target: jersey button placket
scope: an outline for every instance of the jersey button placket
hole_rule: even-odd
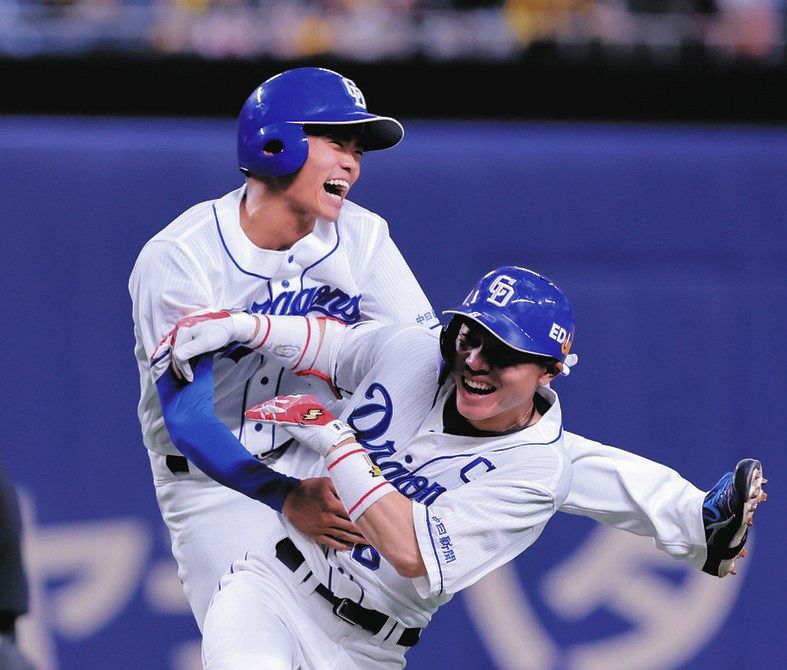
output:
[[[263,357],[260,366],[251,378],[249,387],[250,391],[255,388],[262,390],[262,397],[257,393],[250,393],[247,399],[248,406],[270,398],[272,389],[270,385],[272,365],[268,357]],[[272,429],[269,425],[253,420],[244,418],[245,432],[248,442],[247,446],[252,453],[264,452],[270,450],[270,434]]]

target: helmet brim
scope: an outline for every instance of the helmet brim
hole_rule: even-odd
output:
[[[522,327],[503,314],[482,314],[477,311],[465,306],[459,306],[451,309],[443,310],[443,314],[459,315],[477,323],[510,348],[520,352],[541,356],[545,356],[545,354],[528,347],[532,340],[527,333],[523,333]]]
[[[404,129],[400,122],[393,118],[358,112],[348,119],[338,120],[330,120],[292,121],[288,123],[301,124],[306,130],[310,126],[345,126],[365,124],[362,135],[363,148],[367,151],[386,149],[395,146],[403,139]]]

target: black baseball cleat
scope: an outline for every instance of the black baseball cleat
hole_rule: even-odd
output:
[[[730,574],[736,574],[735,559],[745,557],[747,552],[745,548],[749,527],[753,522],[753,516],[758,504],[768,499],[762,487],[768,481],[764,478],[761,461],[753,459],[742,459],[736,466],[734,472],[727,472],[705,496],[702,512],[707,544],[707,558],[702,570],[709,574],[720,577]]]

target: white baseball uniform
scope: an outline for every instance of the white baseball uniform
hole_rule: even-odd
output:
[[[158,502],[171,536],[172,548],[187,597],[200,627],[215,585],[230,563],[250,545],[262,543],[275,513],[269,507],[217,482],[189,463],[189,471],[174,473],[166,466],[166,455],[180,455],[167,434],[149,361],[159,341],[181,317],[201,307],[215,306],[264,314],[323,314],[351,324],[363,319],[420,324],[428,328],[440,326],[434,311],[388,233],[387,223],[379,216],[351,202],[345,202],[337,222],[318,221],[313,232],[285,251],[269,251],[255,246],[241,230],[239,213],[245,185],[217,200],[204,202],[190,208],[146,243],[137,260],[129,280],[135,330],[135,354],[139,368],[141,393],[138,411],[144,442],[149,452]],[[329,403],[336,401],[323,381],[293,375],[271,360],[245,349],[216,357],[214,401],[217,415],[233,432],[248,451],[270,465],[282,456],[275,450],[290,439],[285,431],[252,425],[244,419],[244,410],[277,394],[309,391]],[[305,450],[291,450],[280,465],[288,473],[296,476],[316,458]]]
[[[190,463],[187,472],[173,472],[167,465],[167,457],[180,456],[164,425],[149,359],[155,348],[180,318],[200,308],[221,308],[263,314],[329,315],[350,324],[369,318],[385,323],[417,324],[433,330],[440,326],[436,315],[388,233],[387,223],[379,216],[347,201],[336,222],[318,221],[315,230],[286,251],[263,250],[252,244],[240,228],[239,209],[245,186],[219,199],[194,205],[156,235],[142,249],[129,279],[141,392],[138,410],[144,443],[148,449],[158,503],[169,531],[181,581],[200,629],[215,584],[231,562],[252,546],[261,546],[277,514],[250,491],[211,471],[204,472]],[[654,537],[659,548],[701,567],[705,557],[705,540],[700,508],[705,494],[665,466],[566,432],[564,444],[574,464],[575,484],[563,508],[638,534]],[[215,356],[215,413],[259,461],[292,476],[303,477],[316,458],[305,450],[279,449],[289,439],[284,431],[244,420],[244,410],[275,395],[311,392],[331,407],[334,400],[324,382],[291,374],[269,358],[240,349]]]
[[[245,560],[236,562],[221,583],[205,622],[203,645],[206,668],[280,667],[269,663],[273,654],[281,667],[330,668],[351,658],[359,668],[403,668],[406,646],[397,643],[407,629],[423,629],[441,605],[491,571],[520,554],[537,539],[546,524],[567,497],[571,484],[571,464],[563,448],[561,411],[555,391],[541,387],[543,417],[534,425],[514,433],[461,435],[444,432],[445,416],[456,387],[450,379],[439,386],[438,375],[442,361],[436,336],[414,325],[331,330],[334,341],[322,346],[315,368],[335,371],[334,382],[343,389],[356,389],[341,414],[359,431],[358,439],[391,484],[413,501],[413,523],[427,575],[416,579],[404,578],[369,545],[350,552],[327,551],[283,521],[309,568],[297,566],[296,574],[273,555],[270,546],[250,552]],[[312,593],[319,582],[337,598],[346,598],[385,615],[386,622],[377,634],[342,621],[311,637],[332,607],[325,595]],[[315,477],[325,473],[322,461],[315,466]],[[319,648],[322,658],[303,650]],[[284,611],[284,622],[271,622]],[[243,620],[240,630],[234,623]]]

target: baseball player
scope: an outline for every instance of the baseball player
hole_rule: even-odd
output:
[[[329,473],[340,499],[369,542],[349,552],[328,551],[286,524],[265,548],[232,565],[232,575],[223,579],[205,621],[203,643],[205,668],[398,668],[440,605],[532,544],[569,493],[572,467],[562,445],[560,403],[549,383],[562,369],[574,336],[574,314],[568,300],[550,281],[522,268],[505,267],[483,278],[446,330],[441,345],[438,336],[418,326],[347,327],[334,321],[291,317],[265,318],[264,355],[274,355],[290,344],[289,357],[278,357],[282,364],[305,369],[332,370],[331,383],[354,394],[337,420],[311,395],[282,396],[245,412],[251,420],[279,425],[320,457],[313,474]],[[498,280],[509,282],[508,299],[491,300]],[[164,398],[180,399],[170,376]],[[184,422],[193,427],[194,418],[189,401]],[[562,343],[549,333],[566,332]]]
[[[276,511],[281,511],[307,536],[336,549],[360,539],[326,480],[285,478],[270,468],[294,475],[302,471],[299,458],[314,459],[306,450],[288,450],[290,436],[283,430],[247,420],[242,411],[277,394],[309,391],[327,403],[335,400],[324,381],[294,374],[270,359],[244,348],[217,358],[214,395],[217,415],[242,442],[244,454],[212,453],[187,461],[171,441],[163,421],[154,382],[161,369],[151,368],[151,354],[179,319],[197,308],[216,305],[257,314],[322,314],[352,324],[371,318],[385,323],[401,322],[437,328],[440,321],[390,236],[385,219],[345,199],[359,176],[363,152],[393,147],[404,133],[399,121],[368,112],[361,91],[350,79],[321,68],[296,68],[272,77],[252,92],[240,111],[238,130],[238,160],[246,184],[218,199],[194,205],[146,243],[137,260],[129,280],[141,391],[138,413],[150,459],[158,503],[169,531],[184,590],[200,628],[214,586],[231,561],[252,544],[262,543]]]
[[[143,246],[129,278],[141,395],[137,410],[150,460],[158,504],[169,532],[181,582],[200,630],[213,589],[229,564],[251,546],[263,546],[279,512],[302,534],[330,549],[342,550],[364,540],[333,493],[329,478],[309,476],[317,457],[307,449],[293,449],[291,435],[279,426],[248,420],[246,409],[281,394],[310,393],[337,413],[345,400],[313,369],[294,370],[281,365],[276,357],[247,346],[253,332],[235,333],[269,315],[318,315],[352,325],[369,320],[438,329],[440,324],[430,304],[390,236],[386,220],[346,199],[360,175],[361,153],[395,146],[404,136],[398,120],[369,113],[362,93],[352,81],[333,71],[310,67],[287,70],[263,82],[242,105],[238,125],[238,165],[246,180],[243,186],[216,200],[199,203],[187,210]],[[663,465],[567,432],[564,444],[575,468],[584,471],[561,508],[652,538],[661,549],[721,577],[733,566],[728,546],[704,527],[702,512],[706,494]],[[227,349],[214,356],[213,397],[217,417],[235,436],[239,444],[184,449],[173,443],[162,414],[156,383],[168,366],[175,336],[219,325],[245,345]],[[716,493],[708,495],[711,511],[718,507]]]
[[[280,396],[245,412],[250,419],[283,427],[301,444],[323,457],[312,474],[328,473],[338,495],[369,543],[348,552],[327,551],[286,523],[268,542],[232,565],[215,596],[204,625],[203,655],[206,668],[403,668],[405,655],[440,605],[531,545],[572,488],[571,464],[563,446],[559,401],[549,382],[573,363],[574,317],[569,301],[549,280],[520,267],[503,267],[483,277],[460,306],[445,312],[454,316],[438,338],[419,327],[362,325],[350,329],[332,320],[298,317],[240,317],[236,323],[252,335],[247,342],[294,371],[331,370],[330,383],[353,394],[338,420],[312,395]],[[238,441],[215,423],[210,404],[210,357],[198,362],[195,383],[179,387],[173,374],[163,375],[159,384],[165,415],[177,445],[189,452],[198,440],[215,446]],[[232,319],[228,314],[204,319],[201,327],[187,326],[176,342],[175,366],[191,377],[189,343],[199,350],[212,343],[225,346]],[[759,474],[741,507],[734,531],[744,528],[763,492]]]

